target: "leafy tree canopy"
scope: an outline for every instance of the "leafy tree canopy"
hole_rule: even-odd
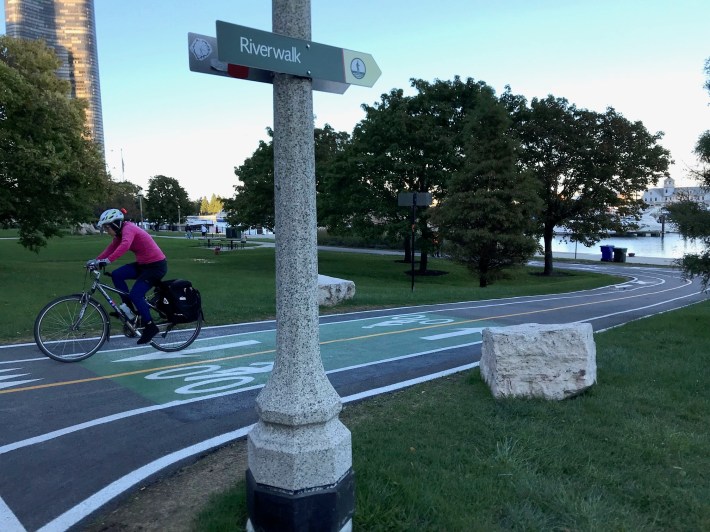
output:
[[[109,181],[106,193],[106,199],[97,204],[94,208],[93,212],[95,220],[98,220],[101,213],[110,208],[124,208],[127,212],[127,218],[132,220],[141,221],[141,201],[138,197],[141,193],[142,187],[128,181]]]
[[[70,84],[56,77],[59,62],[54,53],[40,41],[27,41],[0,35],[0,227],[19,227],[19,244],[36,252],[46,244],[48,238],[61,235],[62,228],[88,220],[92,217],[92,209],[104,196],[108,181],[100,149],[89,139],[85,124],[85,101],[69,98]]]
[[[223,200],[223,207],[226,212],[226,217],[230,225],[243,228],[260,225],[272,231],[275,223],[274,200],[274,165],[273,132],[270,128],[266,130],[271,140],[267,143],[261,140],[254,154],[234,171],[240,183],[235,186],[235,197]],[[337,155],[349,141],[349,134],[336,131],[327,123],[323,128],[314,128],[316,188],[319,192],[322,186],[323,177]]]
[[[539,221],[545,248],[545,274],[552,274],[552,254],[551,247],[554,227],[574,225],[578,241],[590,245],[600,240],[607,231],[623,230],[626,225],[637,219],[644,203],[639,198],[643,191],[666,175],[671,160],[669,152],[659,144],[663,133],[650,134],[641,122],[631,122],[611,107],[604,113],[579,109],[565,99],[549,96],[543,99],[534,98],[528,105],[524,98],[512,95],[509,89],[502,97],[514,120],[516,133],[521,142],[520,161],[522,168],[532,173],[538,181],[538,192],[543,201]]]
[[[224,201],[227,222],[232,226],[245,228],[260,225],[272,231],[275,225],[274,204],[274,169],[273,132],[269,127],[266,132],[272,140],[268,142],[260,141],[258,147],[251,157],[247,158],[241,166],[235,168],[235,173],[240,183],[234,187],[236,195]]]
[[[150,178],[148,190],[144,203],[144,208],[147,214],[146,216],[152,223],[168,223],[172,224],[184,221],[185,217],[194,213],[194,203],[189,200],[187,193],[175,178],[167,177],[162,175],[158,175]]]
[[[703,288],[707,288],[710,284],[710,212],[705,206],[686,199],[677,203],[666,205],[670,218],[676,225],[680,233],[687,238],[702,240],[705,249],[701,253],[693,254],[687,254],[677,262],[686,277],[690,278],[698,276],[702,279]],[[710,187],[710,129],[701,135],[696,145],[695,152],[699,159],[702,166],[698,173],[702,178],[704,187]],[[710,95],[710,57],[705,61],[705,70],[707,78],[704,86]]]
[[[463,133],[464,163],[452,176],[448,183],[448,193],[441,203],[433,209],[432,220],[445,240],[445,250],[453,259],[464,264],[479,277],[479,286],[485,287],[498,277],[504,268],[526,262],[537,249],[535,216],[540,208],[536,182],[530,174],[520,169],[517,163],[517,142],[510,133],[511,120],[504,106],[498,102],[491,88],[485,87],[478,98],[479,102],[465,121]]]
[[[217,214],[223,210],[223,200],[217,196],[213,193],[209,201],[206,196],[200,199],[199,214]]]
[[[405,239],[410,232],[409,211],[398,206],[397,194],[406,191],[429,192],[436,199],[444,198],[448,176],[462,164],[463,154],[461,131],[466,117],[476,105],[479,92],[485,83],[456,77],[451,81],[436,80],[432,83],[414,79],[410,82],[417,91],[415,96],[405,96],[401,89],[393,89],[372,106],[362,105],[367,115],[354,129],[352,141],[335,162],[323,188],[326,198],[322,203],[324,224],[332,232],[353,232],[361,234],[385,232]],[[426,221],[428,216],[426,209],[418,209],[423,252],[419,270],[425,272],[427,252],[433,246],[433,233]]]

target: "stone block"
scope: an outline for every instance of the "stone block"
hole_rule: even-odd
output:
[[[323,275],[318,275],[318,302],[319,306],[325,306],[329,307],[334,306],[347,299],[353,298],[355,294],[355,284],[353,281],[345,280]]]
[[[248,436],[248,459],[249,467],[257,483],[293,492],[315,487],[332,485],[338,482],[352,466],[351,433],[335,416],[326,423],[300,426],[290,426],[259,422],[253,427]]]
[[[596,383],[596,350],[591,323],[573,323],[569,324],[529,324],[507,327],[486,328],[482,332],[483,339],[480,366],[481,375],[496,398],[507,397],[542,398],[556,400],[564,399],[581,393]]]

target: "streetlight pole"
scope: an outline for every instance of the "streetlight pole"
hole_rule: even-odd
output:
[[[178,207],[178,230],[181,222],[181,209],[179,204]]]
[[[138,195],[140,210],[141,227],[144,228],[144,220],[143,213],[142,200],[143,198],[142,194],[138,194]]]

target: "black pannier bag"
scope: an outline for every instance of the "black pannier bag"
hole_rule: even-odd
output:
[[[201,297],[199,291],[193,287],[190,281],[179,279],[160,282],[159,288],[159,293],[160,297],[158,301],[157,307],[167,315],[168,319],[174,323],[186,323],[196,321],[202,312],[201,305]]]

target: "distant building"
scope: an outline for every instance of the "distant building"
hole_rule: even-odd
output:
[[[88,107],[86,112],[87,126],[93,139],[104,151],[104,140],[94,6],[93,0],[4,0],[5,4],[6,27],[7,35],[16,38],[35,40],[41,39],[56,52],[61,62],[58,72],[59,77],[71,83],[72,97],[88,100]]]
[[[666,204],[683,200],[689,200],[705,204],[710,206],[710,190],[700,186],[688,187],[675,187],[675,183],[673,179],[669,177],[664,180],[663,188],[652,188],[643,193],[643,201],[651,207],[660,207]]]

